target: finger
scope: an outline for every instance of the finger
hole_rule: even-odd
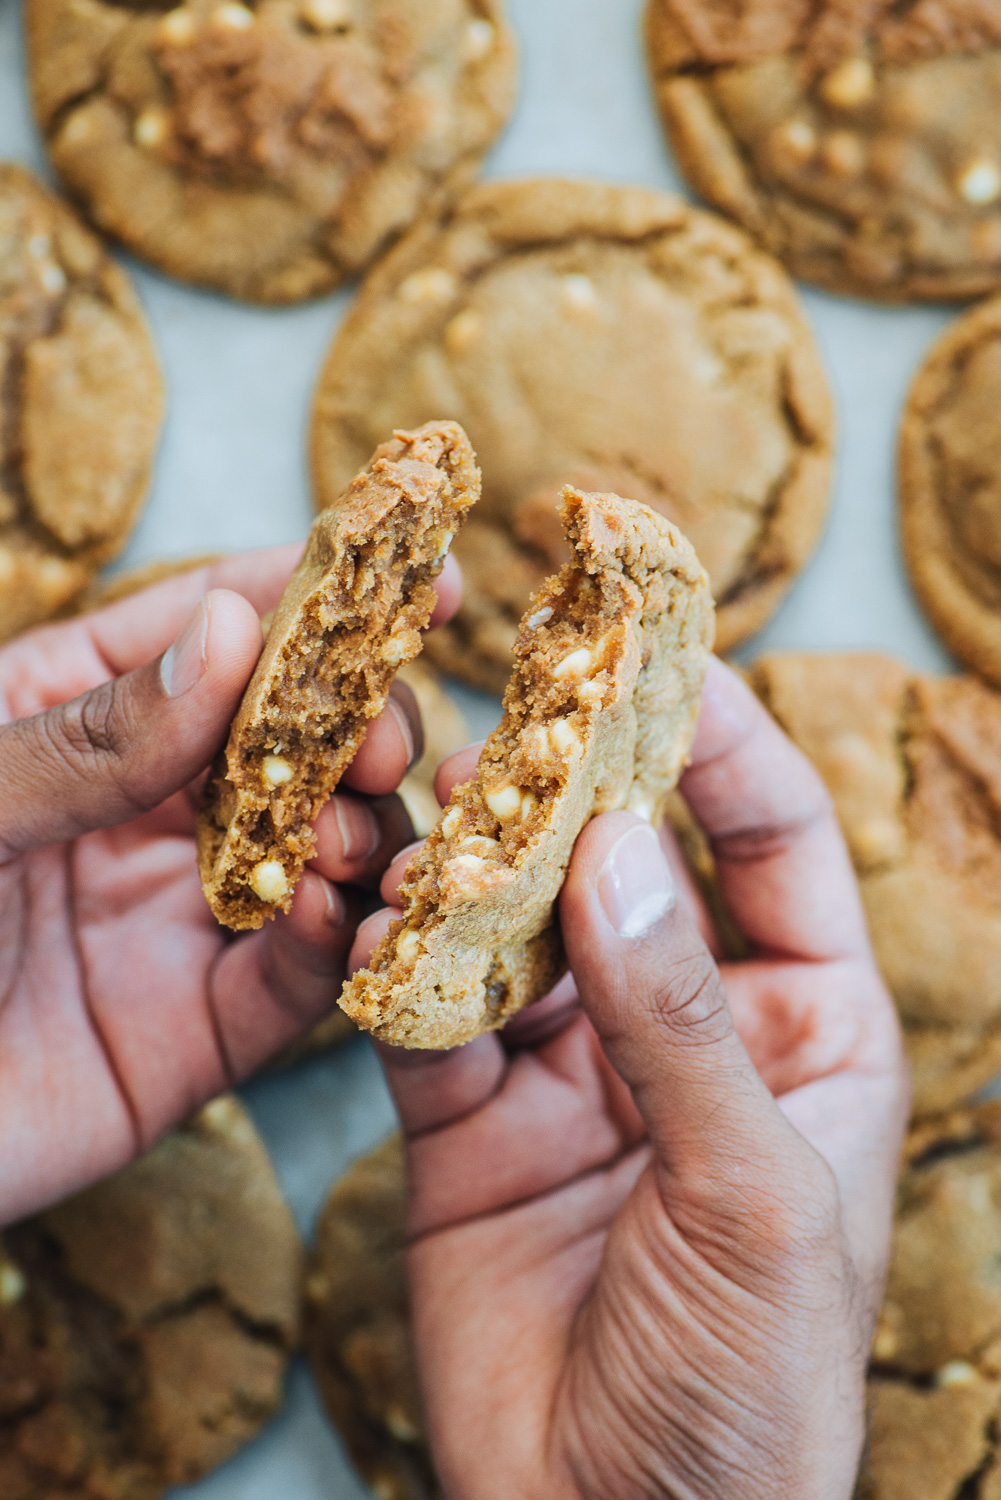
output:
[[[309,866],[331,882],[377,888],[386,866],[402,848],[412,841],[413,828],[405,807],[397,795],[367,799],[339,791],[322,809],[314,824],[317,849]]]
[[[435,795],[441,806],[446,806],[455,787],[474,778],[484,741],[476,741],[454,752],[441,762],[435,775],[434,786]]]
[[[669,865],[679,898],[686,905],[703,941],[716,961],[722,957],[722,947],[712,919],[701,891],[697,884],[675,833],[668,823],[664,823],[659,831],[661,846]]]
[[[568,956],[581,1001],[617,1074],[629,1085],[664,1171],[695,1193],[720,1191],[725,1183],[738,1192],[746,1191],[754,1174],[747,1164],[778,1159],[789,1151],[792,1133],[756,1072],[733,1026],[718,970],[677,895],[667,862],[653,829],[629,813],[609,813],[592,821],[578,840],[560,902],[561,923]]]
[[[216,590],[199,603],[177,640],[161,659],[100,686],[70,702],[0,728],[0,748],[5,768],[5,793],[0,814],[0,854],[10,855],[43,844],[60,842],[90,830],[121,823],[153,807],[188,783],[211,759],[224,738],[262,647],[259,622],[252,605],[235,593]]]
[[[450,553],[446,558],[441,572],[434,584],[437,596],[437,601],[432,613],[428,628],[436,628],[451,619],[461,604],[463,585],[461,571],[457,561]]]
[[[423,728],[415,696],[407,684],[397,679],[392,685],[386,707],[370,725],[358,753],[342,779],[342,785],[369,796],[381,796],[395,791],[408,771],[423,755]]]
[[[359,912],[350,894],[337,889],[314,872],[307,871],[298,883],[289,914],[279,916],[260,931],[229,944],[215,964],[210,990],[214,1024],[230,1082],[243,1078],[331,1011],[343,983],[347,958]]]
[[[868,936],[854,874],[826,787],[805,756],[784,735],[739,676],[715,658],[707,675],[691,763],[681,782],[686,801],[711,840],[722,890],[739,929],[758,948],[799,958],[824,959],[869,954]]]
[[[385,907],[367,916],[358,926],[350,951],[348,962],[348,975],[354,974],[358,969],[367,967],[376,948],[386,935],[392,922],[398,920],[402,914],[398,908]]]
[[[402,904],[400,897],[400,887],[409,865],[414,856],[423,846],[425,840],[416,840],[405,845],[392,861],[384,873],[379,888],[381,898],[390,906],[399,908]]]
[[[117,676],[135,668],[167,647],[206,593],[219,588],[243,595],[260,617],[276,605],[304,547],[297,542],[278,547],[233,555],[165,580],[80,619],[69,627],[48,627],[54,631],[77,627],[87,632],[106,663],[109,675]]]

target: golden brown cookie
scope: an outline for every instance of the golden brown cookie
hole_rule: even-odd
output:
[[[856,1500],[998,1500],[1001,1495],[1001,1452],[998,1447],[1001,1412],[1001,1288],[996,1271],[1001,1234],[1001,1106],[995,1103],[929,1124],[911,1150],[911,1160],[901,1175],[888,1284],[874,1341],[869,1386],[869,1442]]]
[[[220,1464],[256,1434],[280,1404],[283,1377],[298,1329],[301,1246],[263,1146],[242,1106],[232,1097],[215,1101],[135,1164],[95,1187],[5,1232],[0,1276],[0,1492],[6,1500],[156,1500],[170,1485],[190,1483]]]
[[[455,210],[418,227],[372,272],[331,349],[315,398],[312,450],[318,504],[329,504],[386,427],[450,415],[466,426],[485,472],[484,499],[455,546],[467,583],[462,610],[428,647],[437,664],[499,694],[507,683],[518,622],[531,593],[568,556],[555,508],[562,484],[629,495],[668,517],[686,533],[707,569],[718,604],[718,646],[727,649],[766,621],[813,549],[826,512],[832,445],[832,414],[824,374],[795,293],[781,269],[735,229],[665,193],[596,183],[537,180],[481,184],[465,195]]]
[[[548,992],[565,967],[554,907],[577,836],[593,814],[622,807],[653,819],[686,763],[712,640],[713,613],[707,578],[690,545],[673,526],[644,506],[609,495],[585,495],[567,486],[560,511],[573,559],[533,597],[516,642],[514,670],[504,699],[504,717],[484,745],[474,779],[456,788],[441,819],[409,866],[401,890],[403,913],[370,960],[346,985],[339,1003],[353,1019],[385,1041],[410,1047],[449,1048],[502,1025],[517,1010]]]
[[[306,1282],[307,1315],[305,1323],[307,1354],[327,1410],[342,1435],[350,1456],[379,1500],[438,1500],[440,1494],[428,1449],[411,1337],[405,1258],[405,1187],[401,1141],[396,1135],[376,1151],[358,1161],[333,1190],[318,1224],[316,1244]]]
[[[657,97],[679,165],[699,194],[741,223],[799,276],[839,292],[890,300],[965,298],[985,293],[1001,282],[1001,11],[994,0],[812,0],[648,0],[647,35]]]
[[[398,668],[417,654],[436,599],[433,587],[455,532],[479,494],[479,473],[467,437],[455,423],[433,422],[382,445],[334,505],[315,520],[305,552],[275,612],[262,654],[231,729],[228,743],[207,784],[198,828],[199,862],[204,891],[218,920],[233,928],[261,927],[264,919],[290,907],[294,887],[315,846],[311,825],[359,748],[370,721],[382,711]]]
[[[34,106],[54,164],[97,225],[166,273],[253,301],[284,304],[326,292],[366,266],[437,197],[448,198],[468,178],[507,118],[513,101],[516,62],[501,0],[250,0],[184,0],[178,5],[138,0],[29,0],[27,18]]]
[[[988,1081],[1001,1067],[1001,698],[973,677],[936,678],[917,674],[893,659],[875,654],[802,654],[763,656],[752,670],[751,682],[783,728],[816,765],[831,792],[859,879],[877,960],[898,1007],[914,1075],[914,1109],[919,1115],[950,1107]]]
[[[73,213],[22,168],[0,164],[0,641],[59,612],[85,588],[101,564],[121,549],[145,495],[162,416],[163,390],[152,341],[130,281]]]
[[[934,345],[912,385],[901,425],[899,451],[899,496],[901,532],[908,569],[919,598],[949,647],[961,660],[1001,687],[1001,298],[994,298],[961,317]]]

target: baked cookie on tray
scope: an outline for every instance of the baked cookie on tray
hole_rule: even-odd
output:
[[[405,1260],[405,1191],[403,1153],[399,1136],[395,1136],[357,1162],[335,1186],[320,1217],[306,1283],[304,1334],[310,1365],[326,1407],[360,1473],[380,1500],[439,1500],[440,1494],[428,1449],[412,1344]]]
[[[501,0],[211,0],[125,0],[28,0],[27,22],[34,107],[54,165],[95,223],[165,273],[257,302],[287,303],[327,292],[367,265],[439,195],[448,198],[466,181],[501,128],[513,104],[516,59]]]
[[[154,1500],[172,1485],[190,1483],[221,1464],[255,1435],[279,1406],[284,1374],[298,1334],[302,1251],[262,1142],[242,1106],[230,1096],[213,1102],[130,1167],[62,1204],[5,1231],[0,1266],[0,1494],[11,1500]]]
[[[396,671],[417,654],[436,600],[434,585],[454,535],[479,495],[480,477],[469,441],[456,423],[432,422],[413,432],[398,432],[348,485],[338,501],[315,520],[305,552],[275,612],[261,656],[234,721],[227,744],[207,782],[198,827],[199,866],[206,897],[219,921],[235,929],[256,928],[279,909],[288,911],[296,883],[315,846],[311,825],[360,747],[369,724],[384,708]]]
[[[812,760],[830,789],[859,879],[876,957],[899,1010],[914,1077],[914,1110],[919,1116],[950,1107],[990,1080],[1001,1067],[1001,696],[974,678],[921,676],[889,657],[867,653],[832,655],[802,653],[763,656],[752,669],[750,681],[783,728]]]
[[[900,1178],[888,1285],[873,1344],[868,1391],[869,1439],[856,1500],[997,1500],[1001,1495],[1001,1288],[997,1275],[998,1246],[1001,1242],[1001,1106],[995,1103],[928,1122],[910,1137],[907,1163]]]
[[[899,444],[899,498],[901,531],[907,567],[919,599],[948,646],[963,662],[1001,687],[1001,296],[981,304],[956,321],[935,344],[912,384],[902,420]]]
[[[718,646],[728,649],[767,620],[810,554],[825,520],[834,422],[824,372],[795,292],[781,268],[735,228],[665,192],[580,181],[530,180],[479,184],[448,212],[417,227],[372,271],[332,346],[316,392],[311,438],[317,504],[329,505],[383,431],[445,415],[464,423],[485,472],[483,499],[455,545],[467,584],[461,611],[429,646],[429,655],[445,669],[499,694],[508,680],[514,637],[529,596],[568,555],[555,509],[562,485],[631,496],[674,521],[691,541],[709,574],[717,604]]]
[[[989,0],[916,0],[908,4],[786,0],[649,0],[646,32],[657,97],[678,163],[695,189],[714,206],[732,215],[801,277],[839,292],[888,300],[935,300],[979,296],[1001,282],[1001,7]]]
[[[0,163],[0,641],[59,612],[87,587],[100,565],[122,548],[145,495],[163,412],[163,387],[150,334],[130,281],[68,207],[21,167]]]
[[[713,612],[707,578],[686,538],[653,510],[612,495],[585,495],[567,486],[559,509],[573,559],[534,596],[521,626],[502,721],[483,746],[475,778],[454,790],[447,808],[407,871],[401,890],[404,911],[364,968],[346,983],[339,1004],[357,1023],[385,1041],[409,1047],[449,1048],[502,1025],[513,1013],[548,992],[566,966],[554,908],[578,833],[594,814],[621,807],[654,819],[683,769],[690,746],[712,640]]]

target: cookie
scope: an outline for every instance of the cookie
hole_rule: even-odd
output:
[[[686,762],[712,640],[712,604],[706,576],[686,538],[650,509],[612,495],[586,495],[567,486],[559,513],[574,557],[532,600],[515,645],[515,663],[500,724],[484,744],[474,780],[455,788],[445,813],[409,866],[401,889],[403,912],[370,960],[346,985],[339,1004],[356,1022],[383,1040],[408,1047],[447,1048],[501,1026],[514,1012],[548,992],[566,967],[554,907],[578,833],[594,814],[622,807],[653,819]]]
[[[726,650],[766,621],[807,559],[824,521],[830,476],[833,418],[824,373],[796,296],[780,267],[756,250],[740,231],[666,193],[597,183],[538,180],[484,183],[467,192],[455,209],[418,227],[371,273],[331,349],[317,389],[311,437],[317,503],[330,503],[386,426],[451,415],[467,429],[485,472],[484,497],[455,547],[467,584],[463,608],[428,647],[434,662],[474,684],[502,694],[510,672],[513,641],[529,596],[568,556],[555,508],[562,485],[630,495],[681,527],[709,573],[717,603],[718,646]]]
[[[351,1458],[379,1500],[437,1500],[440,1495],[428,1447],[412,1343],[405,1261],[405,1186],[401,1138],[394,1136],[376,1151],[357,1162],[333,1190],[320,1218],[306,1289],[305,1341],[310,1365],[329,1414],[341,1434]]]
[[[0,163],[0,641],[54,615],[83,591],[101,564],[122,548],[145,495],[163,411],[163,389],[151,338],[130,281],[73,213],[23,168]]]
[[[398,676],[414,693],[421,716],[424,733],[424,753],[401,783],[399,791],[418,837],[425,838],[438,819],[441,810],[434,792],[434,781],[439,765],[451,754],[469,742],[468,726],[461,712],[448,696],[437,673],[421,658],[402,668]]]
[[[979,305],[952,325],[934,346],[911,386],[901,425],[899,449],[899,497],[901,532],[908,570],[921,603],[951,650],[965,663],[1001,687],[1001,297]]]
[[[692,186],[714,206],[733,216],[797,275],[837,292],[892,301],[968,298],[1001,284],[1001,9],[990,0],[917,0],[904,6],[823,0],[648,0],[647,36],[656,94],[676,158]]]
[[[938,678],[916,674],[897,661],[877,654],[812,655],[805,653],[761,657],[750,680],[780,724],[816,765],[832,794],[859,880],[876,957],[899,1010],[914,1077],[914,1109],[920,1115],[949,1107],[991,1079],[1001,1068],[1001,711],[1001,696],[973,677]]]
[[[301,1247],[263,1146],[242,1106],[233,1097],[216,1100],[136,1163],[96,1187],[6,1231],[0,1273],[0,1491],[7,1500],[153,1500],[170,1486],[192,1482],[224,1461],[258,1432],[280,1403],[284,1372],[297,1337]]]
[[[27,19],[33,103],[54,165],[97,226],[167,274],[256,302],[289,303],[327,292],[368,265],[430,203],[454,195],[499,132],[513,104],[516,60],[501,0],[250,0],[184,0],[180,3],[122,4],[112,0],[28,0]]]
[[[236,929],[260,927],[265,918],[289,909],[295,884],[316,846],[310,826],[359,748],[369,724],[383,710],[397,669],[417,654],[436,599],[433,586],[455,532],[479,494],[479,473],[467,437],[456,424],[437,422],[383,444],[335,504],[315,520],[306,549],[277,608],[260,659],[232,726],[228,743],[207,784],[198,827],[199,866],[206,897],[219,922]]]
[[[874,1340],[869,1385],[869,1441],[856,1500],[998,1500],[1001,1495],[1001,1455],[998,1424],[1001,1417],[1001,1290],[997,1275],[998,1246],[1001,1242],[1001,1107],[996,1103],[934,1122],[911,1147],[912,1160],[901,1174],[888,1283]]]

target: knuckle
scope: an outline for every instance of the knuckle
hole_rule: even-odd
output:
[[[787,854],[806,834],[835,816],[833,803],[828,792],[822,785],[818,785],[815,794],[801,810],[791,817],[718,834],[712,839],[716,855],[733,864],[750,864]]]
[[[709,955],[696,953],[676,961],[663,971],[648,997],[647,1001],[658,1023],[671,1028],[678,1040],[696,1045],[705,1045],[722,1039],[731,1030],[726,995],[718,972]]]

